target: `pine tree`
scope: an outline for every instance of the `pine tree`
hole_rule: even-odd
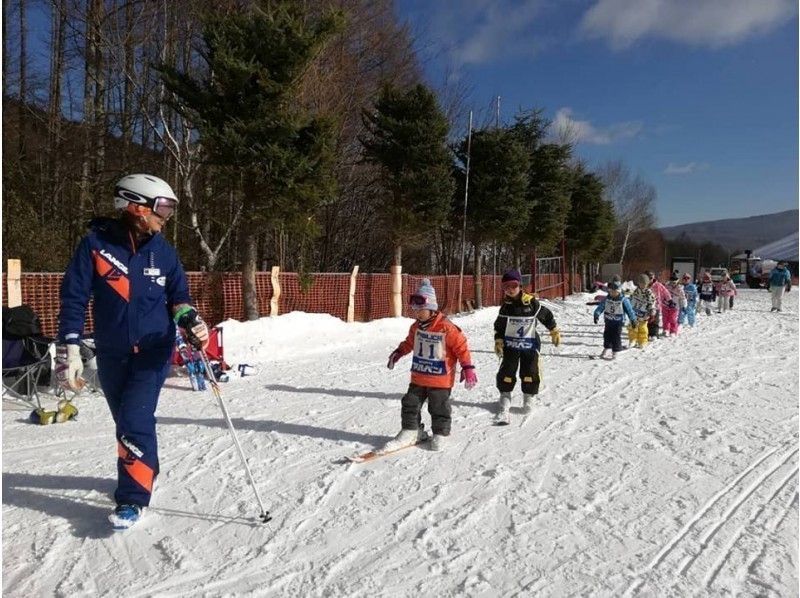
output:
[[[391,238],[394,249],[394,265],[401,266],[403,245],[415,245],[430,239],[437,227],[443,224],[448,214],[455,183],[451,177],[452,157],[446,143],[449,125],[432,91],[420,83],[405,91],[390,85],[384,86],[373,110],[363,110],[363,120],[368,132],[359,139],[365,150],[366,159],[380,167],[382,184],[386,194],[383,209],[385,226]]]
[[[509,131],[502,129],[477,131],[472,135],[467,210],[467,235],[475,249],[475,263],[474,267],[476,303],[481,308],[482,246],[489,241],[510,242],[516,238],[528,223],[529,214],[526,202],[528,182],[529,159],[524,147]],[[465,165],[467,154],[467,141],[463,140],[458,152],[458,157]],[[463,196],[457,204],[459,218],[463,207]],[[458,189],[464,190],[463,177]]]
[[[570,207],[570,193],[571,175],[568,165],[571,155],[571,147],[566,144],[544,143],[545,132],[549,124],[542,116],[542,110],[532,110],[516,115],[514,124],[510,128],[511,134],[524,146],[529,158],[528,183],[526,198],[530,216],[527,226],[520,236],[520,244],[526,247],[535,247],[546,253],[553,249],[563,238]]]
[[[568,251],[573,254],[581,261],[599,261],[609,254],[613,248],[613,235],[616,224],[613,207],[603,196],[603,186],[596,174],[584,172],[580,167],[574,174],[571,197],[571,209],[568,215],[565,233]]]
[[[202,57],[208,67],[206,77],[199,79],[163,64],[158,67],[167,88],[173,95],[174,108],[194,124],[212,162],[228,169],[238,180],[244,203],[243,284],[245,315],[251,320],[259,317],[255,285],[258,237],[266,227],[282,224],[297,234],[308,236],[315,233],[314,212],[319,202],[332,193],[331,163],[333,140],[332,124],[325,118],[309,114],[296,99],[298,83],[308,66],[323,46],[340,27],[339,13],[327,13],[315,19],[304,11],[301,4],[290,0],[261,0],[248,10],[207,16],[204,20]]]

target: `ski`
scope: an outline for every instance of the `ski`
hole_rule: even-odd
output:
[[[407,445],[391,451],[381,451],[376,449],[366,452],[346,457],[344,463],[362,463],[372,461],[382,457],[388,456],[397,453],[406,449],[421,445],[429,442],[431,438],[427,437],[413,444]]]

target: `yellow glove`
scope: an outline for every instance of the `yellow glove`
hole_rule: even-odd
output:
[[[555,329],[550,330],[550,334],[553,345],[557,347],[559,346],[561,341],[560,332],[558,328],[553,328]]]
[[[500,338],[502,339],[495,339],[495,352],[499,359],[503,357],[504,345],[504,339]]]

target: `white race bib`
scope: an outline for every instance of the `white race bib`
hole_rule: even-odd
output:
[[[536,330],[537,318],[533,317],[508,317],[504,337],[504,346],[510,349],[525,350],[529,351],[535,349]]]
[[[428,332],[417,330],[415,334],[413,356],[411,370],[418,373],[430,375],[446,375],[445,350],[445,333],[441,332]]]

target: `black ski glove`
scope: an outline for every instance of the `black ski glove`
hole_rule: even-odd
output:
[[[187,305],[179,310],[175,315],[175,323],[184,330],[186,339],[195,349],[199,350],[203,349],[207,346],[209,339],[209,334],[208,327],[195,309]]]

